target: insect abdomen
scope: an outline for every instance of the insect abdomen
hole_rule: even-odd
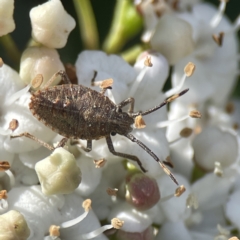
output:
[[[105,96],[89,88],[79,85],[60,85],[41,90],[32,95],[29,107],[35,117],[56,132],[68,138],[73,137],[83,139],[98,139],[110,134],[112,128],[108,122],[108,120],[115,105]]]

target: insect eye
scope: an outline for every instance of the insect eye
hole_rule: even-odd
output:
[[[116,134],[116,132],[111,132],[111,136],[115,136]]]

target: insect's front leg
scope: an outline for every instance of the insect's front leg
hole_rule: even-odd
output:
[[[117,105],[117,112],[119,112],[119,108],[120,109],[125,106],[129,104],[130,104],[130,106],[128,112],[129,113],[131,114],[134,110],[134,107],[135,99],[131,97],[129,98],[128,98],[123,101]]]
[[[115,151],[112,141],[110,136],[107,136],[106,139],[107,144],[110,152],[114,155],[125,158],[132,160],[138,163],[138,164],[140,168],[143,172],[147,172],[147,170],[143,167],[141,162],[138,158],[137,156],[127,154],[118,152]]]

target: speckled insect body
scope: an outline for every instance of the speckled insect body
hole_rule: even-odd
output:
[[[101,93],[81,85],[72,85],[67,75],[64,71],[59,71],[39,90],[33,93],[29,107],[34,116],[40,121],[50,128],[64,137],[56,147],[63,147],[66,143],[68,139],[75,140],[80,139],[87,140],[87,147],[81,146],[82,149],[88,152],[92,150],[92,140],[96,140],[102,138],[106,138],[106,142],[111,153],[117,156],[135,161],[139,166],[143,172],[148,171],[143,167],[141,162],[137,156],[124,153],[116,152],[111,139],[111,135],[119,134],[123,135],[133,142],[135,142],[157,161],[163,169],[178,186],[177,181],[171,172],[159,158],[143,143],[134,137],[131,133],[135,118],[139,116],[143,116],[152,113],[178,97],[186,93],[188,89],[167,99],[157,106],[142,112],[133,112],[134,108],[134,98],[129,98],[118,104],[113,103],[104,93],[110,87],[102,88]],[[38,142],[52,151],[54,147],[42,141],[29,133],[26,132],[19,135],[11,136],[13,138],[25,136]],[[59,74],[66,84],[56,86],[50,86]],[[122,108],[127,105],[131,105],[128,112],[123,112]]]
[[[125,134],[132,131],[131,125],[135,122],[126,112],[117,112],[117,107],[109,98],[96,91],[81,85],[65,84],[67,85],[62,85],[50,87],[38,91],[32,95],[29,107],[31,111],[36,118],[54,131],[67,138],[71,138],[87,140],[96,140],[108,136],[113,132],[120,134]]]

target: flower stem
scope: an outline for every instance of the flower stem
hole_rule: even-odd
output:
[[[18,69],[20,61],[21,55],[21,54],[17,46],[12,38],[10,34],[3,36],[0,39],[0,43],[3,47],[6,52],[8,57],[13,64],[15,69]]]
[[[137,12],[134,5],[133,5],[132,1],[128,0],[117,0],[116,7],[115,6],[114,16],[111,28],[109,33],[103,45],[103,49],[108,53],[116,53],[120,51],[127,41],[128,40],[134,36],[141,30],[142,26],[142,19],[138,13]]]
[[[144,47],[142,45],[138,44],[128,49],[120,54],[122,58],[126,61],[131,64],[135,62],[136,60],[136,59],[140,53],[144,51]]]
[[[78,18],[80,29],[80,31],[84,46],[88,49],[98,49],[99,47],[99,39],[97,27],[95,18],[90,1],[91,0],[73,0],[73,1],[76,11]]]

